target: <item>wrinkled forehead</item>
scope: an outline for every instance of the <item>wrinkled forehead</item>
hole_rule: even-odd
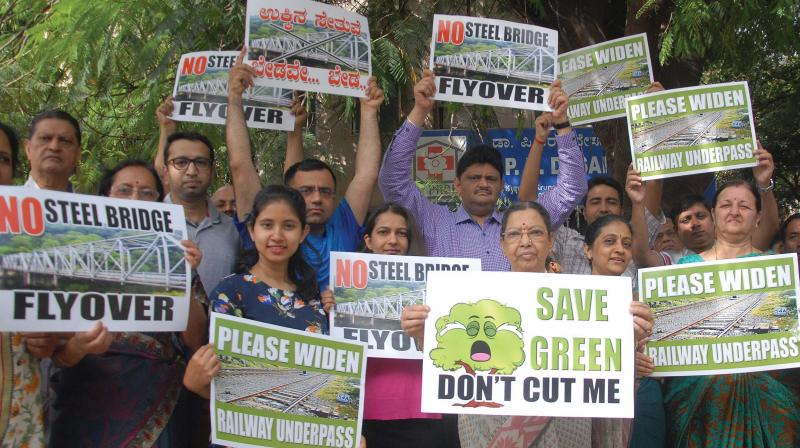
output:
[[[58,118],[45,118],[35,124],[32,134],[32,138],[42,135],[55,135],[72,138],[77,142],[77,131],[73,125],[69,121]]]

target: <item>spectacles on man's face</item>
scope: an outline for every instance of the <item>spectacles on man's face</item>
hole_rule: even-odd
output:
[[[502,233],[503,238],[508,241],[514,243],[518,242],[522,240],[523,235],[525,235],[532,241],[542,241],[546,239],[547,235],[546,231],[539,229],[536,228],[532,229],[523,230],[519,229],[509,229]]]
[[[211,159],[203,157],[194,158],[192,159],[184,157],[177,157],[168,161],[169,164],[179,171],[183,171],[187,170],[190,164],[194,164],[196,169],[200,171],[206,171],[210,170],[212,163]]]
[[[155,201],[158,200],[159,195],[157,191],[149,188],[135,188],[127,184],[122,184],[112,188],[112,193],[115,197],[124,198],[132,198],[136,192],[140,199],[151,201]]]
[[[314,192],[317,191],[319,192],[320,196],[331,198],[335,195],[335,190],[331,188],[327,187],[307,186],[301,186],[296,190],[304,197],[312,196]]]

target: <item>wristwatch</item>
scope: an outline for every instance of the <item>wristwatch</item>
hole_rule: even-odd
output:
[[[553,128],[557,130],[563,129],[567,128],[571,126],[570,122],[568,120],[566,121],[561,123],[557,123],[553,124]]]
[[[765,193],[769,192],[773,190],[775,185],[773,179],[770,179],[769,185],[767,187],[763,187],[756,185],[760,193]]]

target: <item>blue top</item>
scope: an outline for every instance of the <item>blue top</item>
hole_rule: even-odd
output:
[[[317,282],[320,290],[324,290],[329,284],[329,260],[331,251],[354,252],[358,251],[364,231],[363,227],[357,221],[347,200],[342,198],[339,204],[325,226],[325,232],[321,234],[310,233],[300,247],[305,260],[317,272]],[[255,247],[245,224],[234,217],[234,222],[241,237],[245,250],[254,249]]]
[[[294,291],[286,291],[271,287],[251,274],[235,274],[227,277],[221,282],[210,296],[213,311],[297,330],[328,334],[328,326],[327,317],[324,313],[319,296],[315,297],[307,302],[303,301]]]
[[[321,234],[309,233],[301,247],[304,258],[317,273],[317,280],[320,291],[329,287],[330,251],[357,252],[363,233],[363,228],[357,221],[347,201],[343,198],[329,220],[325,225],[325,232]]]

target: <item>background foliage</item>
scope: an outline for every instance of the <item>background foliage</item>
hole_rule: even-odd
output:
[[[800,0],[601,0],[590,2],[575,0],[440,0],[431,2],[406,0],[328,0],[367,15],[373,37],[373,68],[388,96],[380,118],[385,144],[411,106],[411,89],[427,59],[433,13],[447,13],[482,16],[532,23],[558,29],[561,52],[629,34],[648,32],[656,77],[668,88],[739,79],[749,80],[760,140],[776,156],[779,198],[785,208],[796,208],[800,199],[800,157],[795,149],[800,145],[798,99],[800,56]],[[175,67],[182,52],[240,48],[244,36],[244,0],[0,0],[0,119],[23,133],[31,116],[46,108],[61,107],[78,117],[86,134],[81,172],[74,179],[79,191],[93,192],[103,166],[131,157],[151,158],[158,138],[154,110],[173,87]],[[329,139],[335,125],[330,117],[352,121],[357,115],[357,103],[351,99],[315,96],[307,103],[313,112],[305,142],[313,153],[337,152],[340,164],[352,159],[352,144],[339,148]],[[471,127],[478,131],[497,125],[500,111],[485,107],[448,104],[442,106],[430,125]],[[596,125],[615,176],[622,181],[630,156],[623,119]],[[256,159],[265,180],[277,179],[286,136],[277,132],[252,131]],[[227,180],[222,126],[190,125],[206,133],[220,147],[218,172],[222,181]],[[703,190],[711,176],[696,176],[676,182],[667,181],[667,197],[676,197],[670,191]],[[521,124],[525,114],[517,113]]]

